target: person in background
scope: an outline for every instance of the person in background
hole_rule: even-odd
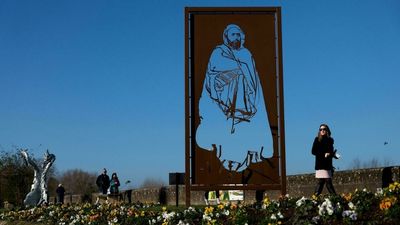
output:
[[[125,196],[123,197],[127,197],[127,200],[130,205],[132,201],[132,190],[133,189],[129,188],[125,191]],[[129,181],[128,179],[125,183],[125,185],[127,185],[131,183],[130,179]]]
[[[105,194],[107,194],[107,191],[110,186],[110,179],[108,175],[107,176],[107,171],[104,167],[103,172],[103,173],[98,176],[96,182],[97,185],[99,189],[100,193]]]
[[[331,132],[327,124],[321,124],[317,136],[314,140],[312,148],[312,154],[315,155],[315,163],[316,177],[318,181],[315,191],[315,195],[320,195],[322,191],[325,184],[330,194],[336,194],[335,190],[332,183],[333,170],[334,168],[332,162],[332,158],[336,157],[336,153],[333,146],[335,140],[331,136]]]
[[[112,175],[110,182],[110,194],[117,194],[119,193],[119,189],[120,183],[116,173],[114,172]]]
[[[56,190],[57,198],[57,203],[60,204],[64,204],[64,199],[65,189],[61,183],[60,183],[57,188]]]

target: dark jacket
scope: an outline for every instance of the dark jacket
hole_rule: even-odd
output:
[[[64,202],[64,198],[65,190],[63,186],[58,186],[56,190],[57,196],[57,203],[59,203],[63,204]]]
[[[59,186],[58,188],[57,186],[56,192],[58,196],[64,196],[65,190],[63,186]]]
[[[108,175],[103,173],[104,174],[99,175],[97,178],[96,183],[99,188],[99,189],[106,190],[110,187],[110,182],[109,177]]]
[[[332,170],[333,167],[332,162],[332,158],[334,154],[334,148],[333,146],[334,142],[333,138],[327,137],[323,137],[321,141],[318,140],[317,136],[314,140],[312,148],[312,154],[315,155],[315,170],[322,170],[320,169],[328,170]],[[325,157],[325,153],[331,153],[329,154],[331,155],[326,158]]]

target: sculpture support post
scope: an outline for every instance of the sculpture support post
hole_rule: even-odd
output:
[[[38,166],[35,161],[30,158],[26,150],[21,150],[21,154],[27,164],[34,168],[34,177],[30,192],[26,196],[24,200],[24,205],[29,207],[30,206],[35,206],[48,203],[47,186],[47,175],[50,168],[54,162],[56,158],[54,154],[50,154],[47,150],[44,156],[44,159],[41,167]]]

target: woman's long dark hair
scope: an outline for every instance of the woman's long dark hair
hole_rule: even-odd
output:
[[[319,129],[323,126],[326,128],[326,137],[330,138],[331,136],[331,132],[329,126],[326,124],[321,124],[319,127]],[[323,137],[320,133],[320,129],[319,131],[318,129],[318,135],[317,133],[318,141],[321,141]]]
[[[115,178],[114,177],[118,179],[117,174],[115,173],[113,173],[111,178]]]

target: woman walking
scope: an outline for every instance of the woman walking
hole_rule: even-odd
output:
[[[110,181],[110,193],[115,195],[119,193],[119,189],[120,183],[116,173],[113,173]]]
[[[318,134],[313,143],[312,150],[312,154],[315,155],[315,163],[316,177],[318,181],[315,191],[315,195],[320,195],[322,191],[325,184],[330,194],[336,194],[335,190],[332,183],[333,169],[332,158],[336,157],[333,145],[335,140],[331,136],[331,132],[327,124],[321,124],[319,128]]]

